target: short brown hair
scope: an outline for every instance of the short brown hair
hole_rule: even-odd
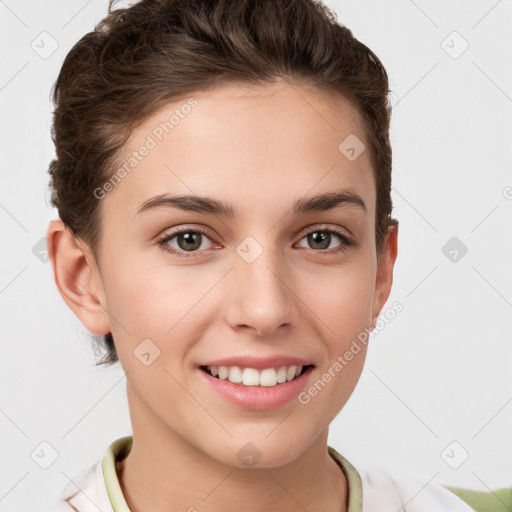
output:
[[[52,139],[56,148],[56,157],[49,165],[53,203],[61,219],[74,235],[86,242],[97,260],[101,228],[99,201],[93,191],[110,179],[116,168],[116,157],[134,129],[152,114],[167,104],[183,97],[229,83],[264,85],[281,80],[341,95],[351,101],[362,116],[377,188],[375,231],[377,254],[380,254],[389,226],[399,222],[392,218],[391,181],[392,155],[389,137],[391,111],[387,73],[377,56],[354,36],[348,28],[338,23],[334,14],[318,0],[143,0],[130,7],[112,10],[115,1],[110,2],[107,16],[77,42],[68,53],[53,88],[54,115],[52,129]],[[111,364],[118,360],[113,338],[110,333],[99,339],[108,351],[100,364]]]

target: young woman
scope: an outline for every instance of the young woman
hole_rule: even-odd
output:
[[[120,363],[125,372],[133,435],[113,442],[104,457],[59,503],[59,510],[134,512],[250,510],[352,512],[438,511],[463,512],[474,510],[452,490],[412,478],[358,469],[326,443],[330,424],[353,392],[364,365],[368,336],[389,296],[397,250],[398,222],[392,218],[390,123],[387,74],[378,58],[321,4],[310,0],[277,1],[148,0],[113,11],[70,50],[55,85],[53,134],[57,157],[49,166],[59,219],[51,222],[46,235],[56,284],[64,300],[91,334],[102,336],[109,355],[102,363]]]

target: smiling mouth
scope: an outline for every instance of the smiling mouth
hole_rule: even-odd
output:
[[[200,369],[211,376],[219,380],[223,380],[243,386],[269,387],[273,387],[296,379],[314,367],[314,365],[299,366],[291,365],[272,368],[267,368],[260,371],[251,367],[244,368],[236,366],[199,366]]]

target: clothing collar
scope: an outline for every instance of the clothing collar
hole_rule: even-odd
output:
[[[102,469],[106,487],[111,504],[114,512],[130,512],[120,485],[115,466],[115,462],[121,460],[127,456],[131,449],[133,440],[133,436],[126,436],[115,441],[109,446],[105,455],[102,461]],[[328,445],[328,452],[344,473],[347,480],[348,494],[348,505],[347,512],[361,512],[362,508],[362,488],[361,479],[357,471],[353,465],[333,448]]]

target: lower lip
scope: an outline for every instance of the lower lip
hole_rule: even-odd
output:
[[[306,382],[314,367],[310,365],[304,373],[292,380],[272,387],[258,386],[246,386],[233,383],[227,380],[222,380],[212,376],[208,373],[201,369],[198,370],[201,376],[209,386],[217,392],[229,402],[239,407],[256,410],[265,410],[274,409],[282,406],[296,398],[301,391],[305,386]]]

